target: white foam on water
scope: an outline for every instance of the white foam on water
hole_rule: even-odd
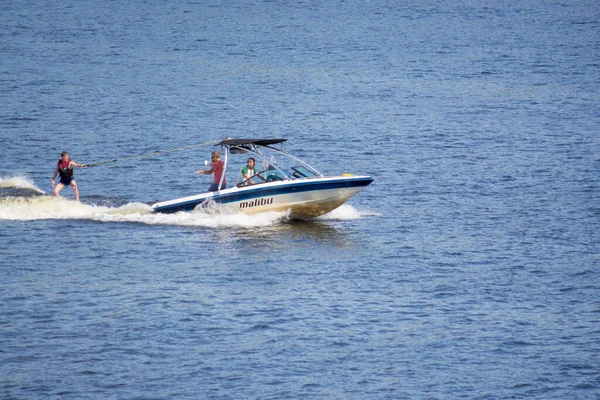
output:
[[[180,212],[172,214],[153,213],[150,206],[138,203],[130,203],[115,209],[111,209],[106,212],[94,215],[92,219],[97,221],[108,222],[133,222],[142,223],[150,225],[170,225],[196,227],[207,227],[211,228],[226,227],[249,227],[270,226],[287,221],[287,213],[264,213],[253,215],[249,215],[242,212],[234,212],[224,207],[219,206],[215,206],[207,208],[200,208],[191,212]]]
[[[253,215],[242,213],[237,213],[218,205],[189,212],[181,212],[173,214],[166,214],[154,213],[150,206],[142,203],[128,203],[119,207],[111,207],[91,205],[77,202],[63,197],[45,196],[38,196],[34,197],[0,197],[0,220],[25,220],[72,219],[89,220],[103,222],[118,222],[139,223],[151,225],[171,225],[205,227],[247,227],[268,226],[277,224],[287,221],[289,213],[264,213]]]
[[[13,177],[0,177],[0,188],[8,188],[23,189],[30,190],[38,194],[45,194],[45,192],[37,187],[33,181],[29,177],[23,176],[15,176]]]
[[[321,220],[350,220],[359,219],[363,217],[370,216],[379,216],[382,214],[375,212],[359,210],[355,208],[349,204],[344,204],[339,207],[328,213],[321,216],[316,219]]]
[[[6,197],[0,198],[0,219],[9,220],[32,220],[55,219],[75,219],[88,218],[98,212],[106,212],[106,207],[96,207],[87,205],[61,197],[47,196],[37,196],[33,197]]]

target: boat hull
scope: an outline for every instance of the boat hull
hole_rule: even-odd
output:
[[[182,211],[191,211],[200,206],[204,206],[213,202],[223,205],[230,209],[251,214],[266,212],[280,212],[289,210],[291,218],[304,219],[314,218],[329,212],[340,206],[372,182],[373,178],[366,176],[344,176],[341,177],[317,178],[271,182],[238,188],[225,189],[220,191],[201,194],[159,203],[152,206],[155,212],[164,213],[172,213]]]

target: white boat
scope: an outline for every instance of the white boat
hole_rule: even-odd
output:
[[[172,213],[182,211],[190,211],[213,203],[218,203],[235,210],[251,214],[255,213],[275,211],[289,211],[292,219],[310,219],[334,210],[371,183],[374,179],[369,176],[358,176],[347,174],[336,176],[325,176],[307,163],[284,151],[280,145],[288,139],[225,139],[216,146],[221,146],[221,152],[224,156],[224,169],[219,186],[220,188],[227,175],[227,168],[233,155],[242,155],[238,164],[240,169],[238,181],[233,187],[157,203],[152,206],[153,210],[160,213]],[[241,170],[249,157],[255,158],[258,171],[251,179],[244,180]]]

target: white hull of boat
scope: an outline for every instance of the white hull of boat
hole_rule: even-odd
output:
[[[181,211],[190,211],[198,207],[202,207],[213,202],[221,204],[234,211],[240,211],[250,214],[265,212],[280,212],[289,210],[291,218],[306,219],[313,218],[328,213],[343,204],[350,198],[358,193],[365,187],[372,182],[372,178],[367,176],[346,176],[342,177],[316,178],[302,180],[270,182],[257,185],[238,187],[163,202],[153,205],[153,209],[157,212],[169,213]]]

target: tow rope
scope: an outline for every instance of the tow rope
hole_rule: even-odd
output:
[[[178,148],[162,151],[158,151],[151,153],[129,157],[125,158],[101,161],[89,164],[84,164],[84,167],[92,167],[104,164],[117,162],[130,160],[139,158],[148,157],[158,156],[159,155],[188,149],[201,146],[205,146],[213,144],[217,144],[221,141],[215,141],[211,142],[207,142]]]

